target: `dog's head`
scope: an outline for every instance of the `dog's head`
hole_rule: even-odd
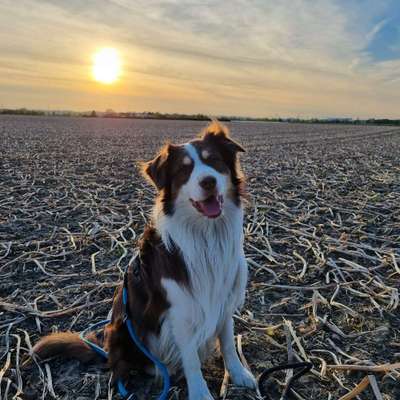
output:
[[[239,206],[243,192],[243,178],[238,159],[237,153],[245,151],[240,145],[231,139],[227,128],[218,122],[213,122],[202,132],[201,137],[183,145],[166,144],[156,157],[143,165],[143,173],[156,187],[159,193],[158,198],[161,203],[163,211],[166,215],[173,215],[177,209],[183,207],[185,211],[209,218],[216,218],[223,214],[224,204],[227,200]]]

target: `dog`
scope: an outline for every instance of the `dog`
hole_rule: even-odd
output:
[[[153,210],[152,222],[146,227],[139,243],[140,268],[136,271],[129,270],[126,279],[130,317],[140,338],[147,348],[166,365],[170,376],[182,371],[186,379],[189,400],[213,400],[201,371],[201,363],[215,350],[218,342],[223,358],[225,367],[233,384],[254,389],[257,383],[251,372],[242,365],[235,348],[233,314],[243,305],[248,274],[248,270],[243,248],[244,180],[237,153],[244,152],[243,146],[231,139],[227,127],[214,120],[196,139],[182,145],[166,144],[154,159],[142,165],[143,174],[156,188],[157,196]],[[111,321],[104,329],[102,344],[109,355],[108,363],[113,375],[113,380],[128,378],[129,371],[136,368],[151,370],[149,362],[131,340],[123,319],[122,286],[117,289],[113,304]],[[32,349],[41,359],[56,355],[62,355],[86,362],[96,359],[96,353],[73,332],[51,334],[41,339]]]

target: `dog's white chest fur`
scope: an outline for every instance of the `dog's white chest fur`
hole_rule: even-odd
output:
[[[225,319],[241,306],[244,299],[247,276],[247,267],[243,251],[243,235],[242,230],[243,214],[242,209],[229,202],[225,206],[224,215],[215,220],[208,220],[203,217],[191,217],[179,213],[179,206],[173,217],[168,217],[158,214],[155,219],[164,243],[168,247],[175,243],[180,249],[188,271],[190,283],[190,288],[181,285],[171,279],[164,279],[162,283],[167,293],[167,298],[171,305],[164,317],[160,335],[151,337],[149,345],[152,351],[160,357],[167,365],[171,373],[175,372],[180,366],[180,358],[176,344],[186,340],[197,349],[201,359],[205,358],[214,347],[216,337]]]

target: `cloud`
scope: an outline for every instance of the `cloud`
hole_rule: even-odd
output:
[[[388,23],[389,19],[388,18],[384,18],[386,19],[383,19],[373,26],[371,30],[367,33],[366,38],[366,39],[368,43],[372,41],[387,23]]]

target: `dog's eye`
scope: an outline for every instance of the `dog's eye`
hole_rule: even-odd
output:
[[[178,166],[177,165],[176,172],[177,173],[186,173],[190,171],[191,171],[191,170],[193,166],[192,164],[186,165],[187,164],[182,164]]]

